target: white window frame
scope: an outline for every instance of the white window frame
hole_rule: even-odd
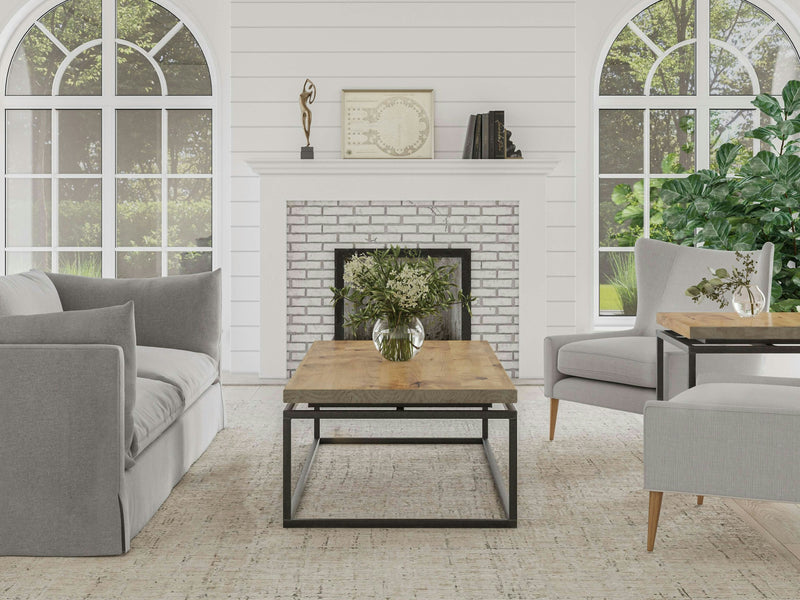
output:
[[[708,169],[710,165],[710,110],[742,109],[757,110],[751,103],[756,94],[760,93],[760,84],[752,67],[740,50],[719,40],[711,40],[709,33],[710,0],[696,0],[695,38],[680,43],[665,51],[659,50],[633,23],[633,19],[658,0],[645,0],[627,14],[626,18],[618,23],[604,46],[595,74],[592,112],[593,116],[593,248],[592,321],[598,327],[629,327],[634,324],[635,316],[617,316],[599,315],[600,298],[599,261],[601,252],[633,252],[633,247],[600,247],[600,180],[624,178],[644,181],[644,237],[649,237],[650,179],[682,178],[690,174],[650,174],[650,109],[695,110],[695,170]],[[600,174],[600,113],[601,109],[630,109],[643,110],[643,173]],[[600,85],[603,68],[611,48],[619,33],[632,24],[631,30],[647,44],[657,57],[650,71],[643,96],[600,96]],[[650,96],[649,84],[655,71],[668,53],[690,43],[695,43],[696,96]],[[753,95],[733,96],[713,96],[709,94],[709,48],[712,43],[725,48],[735,54],[748,71],[753,87]],[[773,21],[756,38],[752,46],[779,24],[796,48],[800,47],[794,27],[790,27],[784,12],[757,0],[747,0],[766,13]],[[754,140],[753,153],[759,152],[759,140]]]
[[[57,109],[102,110],[102,175],[65,175],[56,173],[57,163],[53,163],[51,173],[40,176],[51,179],[55,188],[59,179],[72,177],[102,179],[102,247],[58,247],[58,221],[57,190],[53,193],[51,212],[51,246],[31,248],[13,247],[12,251],[50,251],[52,271],[57,271],[56,252],[82,251],[102,253],[102,278],[116,278],[116,253],[127,250],[161,252],[161,276],[168,276],[168,252],[195,251],[212,252],[212,269],[219,268],[222,262],[221,241],[222,216],[221,187],[222,162],[219,150],[222,138],[220,97],[218,73],[210,48],[203,35],[176,4],[169,0],[151,0],[172,13],[180,22],[148,53],[153,55],[184,26],[191,32],[203,53],[210,74],[211,94],[207,96],[170,96],[160,67],[148,58],[159,77],[162,96],[116,96],[116,46],[118,42],[148,54],[131,43],[116,38],[116,0],[102,0],[102,94],[97,96],[6,96],[7,75],[16,49],[31,26],[64,0],[32,1],[17,13],[0,35],[0,86],[0,113],[0,167],[3,177],[0,188],[0,275],[6,275],[6,178],[18,177],[6,173],[5,147],[6,127],[5,111],[9,109],[49,109],[53,111],[52,128],[52,153],[57,157]],[[150,177],[162,179],[161,246],[128,248],[116,245],[116,180],[132,176],[116,175],[116,113],[117,109],[139,109],[162,110],[162,171]],[[207,178],[211,180],[212,196],[212,247],[172,247],[168,245],[167,211],[169,179]],[[212,171],[211,175],[170,174],[167,168],[168,154],[166,147],[168,137],[167,111],[173,109],[199,109],[211,111],[212,125]],[[94,39],[73,50],[60,66],[53,86],[57,89],[59,74],[67,68],[70,54],[75,55],[98,42]],[[19,178],[32,178],[20,174]],[[136,175],[140,179],[148,176]]]

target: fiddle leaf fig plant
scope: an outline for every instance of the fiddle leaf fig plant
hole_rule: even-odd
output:
[[[736,172],[732,172],[737,157],[744,147],[740,144],[726,143],[717,150],[717,169],[700,170],[686,178],[668,180],[662,186],[660,196],[665,205],[663,224],[672,231],[675,242],[685,245],[736,251],[758,250],[767,242],[775,244],[771,311],[794,311],[800,304],[800,266],[798,256],[800,233],[800,141],[800,81],[790,81],[785,86],[780,99],[761,93],[752,102],[767,118],[761,121],[771,123],[746,132],[744,136],[759,141],[762,149]]]

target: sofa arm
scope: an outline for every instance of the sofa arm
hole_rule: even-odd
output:
[[[569,343],[586,340],[630,336],[637,335],[633,328],[628,330],[594,332],[553,336],[549,336],[544,339],[544,395],[549,398],[552,397],[553,387],[556,382],[568,376],[560,373],[557,368],[558,360],[558,355],[560,348]]]
[[[123,501],[124,447],[124,366],[122,348],[108,345],[0,345],[0,505],[0,555],[43,555],[74,556],[122,554],[128,549]]]
[[[104,279],[47,273],[59,293],[64,310],[80,310],[125,304],[128,300],[134,302],[137,341],[138,345],[171,348],[206,353],[219,363],[221,328],[221,270],[211,272],[160,278],[132,279]]]

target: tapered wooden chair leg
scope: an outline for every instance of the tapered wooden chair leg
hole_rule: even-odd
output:
[[[659,492],[651,491],[649,497],[649,512],[648,523],[647,546],[647,551],[649,552],[653,551],[656,535],[663,496],[663,492]]]
[[[697,505],[703,505],[704,500],[704,496],[702,495],[697,495]]]
[[[550,398],[550,420],[549,439],[551,442],[554,438],[559,404],[559,400],[555,398]]]

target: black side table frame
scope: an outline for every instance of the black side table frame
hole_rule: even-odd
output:
[[[307,409],[298,408],[298,404],[287,404],[283,412],[283,527],[370,527],[393,528],[404,527],[427,528],[517,528],[517,411],[513,404],[506,403],[495,409],[492,404],[478,405],[328,405],[309,404]],[[505,516],[497,519],[459,518],[296,518],[295,515],[304,491],[308,476],[320,444],[482,444]],[[367,437],[321,437],[321,421],[326,419],[355,420],[361,419],[424,420],[482,420],[481,437]],[[296,419],[313,419],[314,439],[294,490],[292,486],[292,422]],[[508,468],[508,484],[507,488],[488,438],[489,420],[508,420],[509,441]]]
[[[693,339],[687,338],[670,330],[658,330],[656,334],[657,338],[657,383],[656,394],[657,400],[664,400],[664,340],[688,353],[688,388],[696,386],[696,360],[698,354],[789,354],[800,353],[800,340],[776,340],[772,339],[754,340],[714,339]]]

